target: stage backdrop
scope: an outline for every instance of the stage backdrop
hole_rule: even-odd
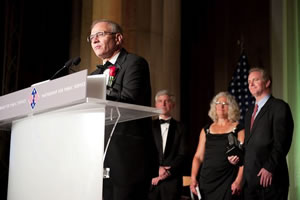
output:
[[[288,155],[288,161],[290,177],[290,184],[289,199],[292,200],[300,199],[300,162],[299,158],[300,150],[300,86],[300,27],[300,0],[276,0],[272,2],[272,21],[271,26],[272,32],[272,56],[272,60],[273,94],[278,97],[283,99],[288,102],[291,108],[294,120],[294,132],[292,146]]]

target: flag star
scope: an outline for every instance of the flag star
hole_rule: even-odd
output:
[[[242,53],[237,64],[235,71],[231,80],[229,84],[229,86],[228,91],[234,96],[238,103],[240,109],[240,113],[241,115],[240,119],[244,119],[244,115],[248,109],[248,106],[252,104],[250,103],[254,100],[248,88],[248,72],[250,67],[248,63],[247,55],[243,53]]]

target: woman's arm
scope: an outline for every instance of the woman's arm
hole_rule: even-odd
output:
[[[232,192],[232,194],[240,194],[242,186],[241,186],[243,174],[243,168],[245,167],[241,166],[240,165],[237,176],[234,182],[233,182],[231,186]],[[238,132],[238,140],[242,143],[244,143],[245,133],[243,128],[242,130]]]
[[[205,148],[206,136],[204,130],[205,129],[202,129],[200,135],[197,150],[194,156],[192,164],[191,177],[191,182],[190,189],[191,189],[193,193],[197,195],[196,189],[195,189],[198,185],[197,177],[199,170],[200,167],[202,163],[204,158]]]

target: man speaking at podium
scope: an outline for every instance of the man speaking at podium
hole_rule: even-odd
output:
[[[104,163],[105,173],[109,173],[103,181],[103,200],[141,200],[146,199],[147,193],[151,183],[151,178],[155,163],[155,159],[152,155],[155,148],[151,132],[151,119],[143,119],[121,123],[117,125],[109,145]],[[121,27],[116,23],[109,20],[95,20],[91,26],[91,32],[87,39],[90,43],[97,57],[102,60],[104,65],[98,65],[96,70],[91,74],[109,74],[107,82],[107,100],[129,103],[147,106],[151,106],[151,92],[149,66],[145,59],[136,55],[129,53],[122,47],[123,41],[123,35]],[[106,144],[112,127],[106,126],[105,131],[105,146]]]

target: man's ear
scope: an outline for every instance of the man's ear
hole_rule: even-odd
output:
[[[115,40],[117,45],[121,45],[123,42],[123,35],[119,33],[116,33],[115,38]]]
[[[271,82],[269,79],[266,84],[266,88],[270,88]]]

